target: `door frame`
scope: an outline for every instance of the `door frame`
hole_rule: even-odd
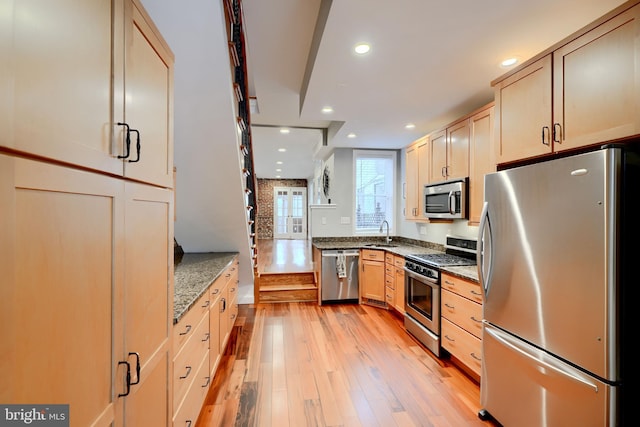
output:
[[[307,187],[297,187],[277,186],[273,188],[273,239],[307,239],[308,229],[308,219],[307,198],[308,194]],[[297,190],[302,191],[303,202],[302,205],[302,225],[303,229],[301,233],[293,233],[290,231],[286,233],[277,233],[278,218],[279,218],[277,205],[278,193],[283,191],[287,192],[289,202],[292,202],[292,192]],[[292,226],[291,221],[291,215],[288,216],[287,223],[287,230],[291,230]],[[289,204],[291,207],[292,203]]]

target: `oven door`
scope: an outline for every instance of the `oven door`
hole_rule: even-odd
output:
[[[405,268],[405,291],[406,296],[405,319],[405,328],[435,354],[439,357],[440,347],[440,289],[439,280],[425,277]]]

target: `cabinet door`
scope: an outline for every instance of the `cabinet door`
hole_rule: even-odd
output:
[[[170,416],[169,376],[170,350],[171,322],[173,310],[173,251],[169,243],[173,241],[173,195],[172,191],[141,184],[127,183],[125,189],[126,193],[125,296],[125,355],[134,368],[137,358],[129,353],[138,353],[141,368],[140,379],[133,375],[132,381],[140,383],[131,387],[131,394],[125,400],[125,425],[165,425]],[[148,417],[155,417],[154,422]]]
[[[114,396],[124,391],[122,380],[125,370],[118,366],[118,360],[123,351],[123,278],[124,190],[121,181],[100,175],[45,163],[0,155],[0,203],[2,210],[0,225],[0,266],[3,276],[0,286],[0,320],[3,328],[0,343],[0,403],[69,404],[74,425],[123,425],[114,414],[120,413],[123,400]]]
[[[395,270],[395,307],[401,314],[405,314],[405,302],[406,296],[405,297],[404,269],[396,267]]]
[[[117,149],[111,145],[112,85],[111,67],[112,47],[112,19],[114,2],[110,0],[71,0],[49,1],[22,0],[9,2],[8,9],[0,13],[0,51],[3,62],[0,79],[0,146],[115,174],[122,174],[122,162],[115,158]]]
[[[471,133],[470,137],[469,186],[469,225],[478,225],[483,204],[484,194],[484,176],[488,173],[495,172],[495,162],[493,154],[493,122],[494,106],[490,107],[476,114],[470,118]]]
[[[512,75],[499,83],[495,87],[496,129],[496,152],[497,164],[546,154],[551,152],[552,97],[552,55],[548,55]]]
[[[361,264],[361,273],[360,284],[362,287],[362,297],[365,298],[382,302],[385,302],[385,266],[384,262],[365,260],[360,260]]]
[[[116,117],[122,117],[119,121],[127,123],[133,130],[130,135],[131,144],[129,157],[125,162],[124,175],[130,178],[167,187],[173,187],[173,122],[172,118],[173,88],[173,55],[159,33],[138,2],[134,1],[131,7],[131,17],[126,20],[125,33],[125,72],[123,81],[124,91],[124,99],[117,100]],[[138,158],[137,147],[138,136],[140,141],[140,153]],[[119,133],[121,139],[125,128],[120,127]]]
[[[418,193],[418,156],[417,145],[412,145],[406,149],[406,162],[405,179],[406,183],[405,196],[405,218],[408,220],[416,219],[418,215],[418,200],[419,202]]]
[[[447,153],[447,138],[446,129],[430,134],[430,165],[429,170],[430,182],[438,182],[446,179]]]
[[[447,158],[446,179],[450,179],[465,178],[469,176],[469,151],[470,129],[469,120],[466,119],[447,128]]]
[[[638,35],[640,31],[640,5],[620,14],[579,38],[555,51],[553,61],[554,85],[554,124],[561,135],[556,135],[554,150],[559,151],[625,137],[640,133],[640,39]]]
[[[220,333],[220,319],[222,308],[222,298],[218,292],[217,296],[211,295],[212,304],[209,316],[210,343],[209,352],[209,368],[211,379],[213,377],[220,361],[222,352],[220,345],[221,344]]]
[[[426,221],[426,217],[424,216],[425,206],[423,191],[425,185],[429,183],[429,173],[430,169],[429,160],[429,138],[428,136],[421,140],[417,147],[418,155],[418,177],[417,194],[416,196],[418,201],[417,205],[418,209],[416,219]]]

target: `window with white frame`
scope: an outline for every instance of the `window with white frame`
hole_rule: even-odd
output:
[[[354,187],[354,221],[356,233],[378,233],[382,223],[385,219],[393,230],[394,225],[396,166],[396,151],[362,150],[353,150]]]

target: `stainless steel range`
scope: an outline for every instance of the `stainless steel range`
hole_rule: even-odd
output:
[[[440,356],[440,268],[447,266],[464,266],[476,264],[476,250],[477,240],[451,236],[446,237],[445,253],[413,254],[405,256],[405,282],[406,310],[404,324],[406,329],[437,356]]]

